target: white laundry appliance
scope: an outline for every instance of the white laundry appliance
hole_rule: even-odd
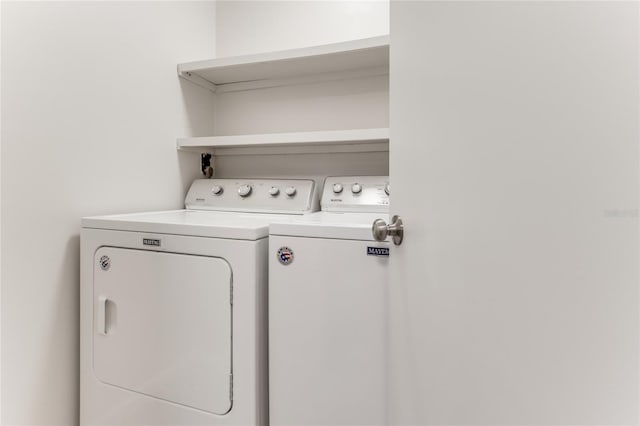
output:
[[[81,235],[81,406],[80,425],[268,425],[267,344],[267,244],[269,224],[318,209],[313,180],[204,179],[195,181],[189,190],[183,210],[83,218]]]
[[[379,218],[387,220],[389,196],[388,177],[330,177],[326,179],[321,202],[322,211],[285,223],[275,223],[270,226],[269,249],[269,399],[271,426],[329,426],[386,425],[387,382],[386,378],[387,348],[387,266],[389,256],[394,254],[387,241],[377,242],[372,238],[372,223]]]

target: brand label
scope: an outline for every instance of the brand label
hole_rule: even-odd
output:
[[[278,259],[279,260],[281,264],[286,265],[290,264],[293,261],[294,257],[293,251],[290,248],[286,247],[282,247],[280,248],[279,248],[277,253]]]
[[[367,247],[367,255],[372,256],[381,256],[388,257],[390,253],[390,252],[389,248],[385,247],[369,247],[371,246]]]
[[[159,239],[155,239],[143,238],[143,245],[149,246],[153,246],[160,247],[161,245],[161,240]]]

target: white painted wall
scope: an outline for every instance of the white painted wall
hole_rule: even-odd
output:
[[[198,154],[176,153],[175,137],[211,134],[212,94],[176,77],[176,63],[215,56],[215,2],[164,2],[2,2],[1,97],[2,269],[2,378],[2,425],[75,425],[78,420],[78,363],[79,217],[88,215],[181,207],[186,187],[199,171]]]
[[[221,0],[217,1],[216,27],[216,52],[219,57],[241,55],[309,46],[384,35],[389,34],[389,0],[383,0],[330,0],[268,1],[260,0],[254,1]]]
[[[380,127],[388,127],[389,101],[388,76],[373,76],[329,82],[216,94],[215,131],[216,135],[245,134]],[[309,1],[218,1],[216,17],[216,49],[218,56],[230,56],[288,49],[386,35],[389,31],[389,4],[387,0],[359,1]],[[265,177],[311,175],[316,176],[356,174],[386,175],[388,171],[388,153],[359,153],[355,154],[309,154],[258,156],[226,156],[218,159],[216,176],[221,177],[244,176],[260,176]]]
[[[1,366],[2,364],[2,343],[1,334],[2,324],[1,317],[2,319],[1,310],[1,294],[2,260],[2,246],[1,242],[2,236],[1,228],[2,218],[2,191],[1,178],[0,180],[0,423],[1,425],[2,413],[2,388],[1,384],[2,370]],[[2,139],[2,103],[0,100],[0,179],[1,177],[2,163],[1,159],[2,155],[1,143]],[[0,43],[1,45],[2,23],[2,6],[0,3]],[[2,56],[0,53],[0,83],[2,78]],[[2,85],[0,84],[0,99],[2,99]]]
[[[347,79],[336,81],[278,87],[238,92],[216,93],[215,124],[216,135],[271,133],[281,132],[389,127],[388,111],[389,97],[388,75],[382,75]]]

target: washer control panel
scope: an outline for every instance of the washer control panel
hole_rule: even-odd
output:
[[[324,188],[321,200],[321,210],[326,211],[349,212],[388,212],[390,188],[388,176],[348,176],[346,177],[327,177],[324,184]]]
[[[185,205],[187,209],[200,210],[235,211],[271,213],[283,213],[298,214],[307,213],[318,209],[314,180],[298,179],[198,179],[193,182],[185,199]]]

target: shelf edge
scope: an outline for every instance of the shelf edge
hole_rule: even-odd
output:
[[[389,128],[369,128],[365,129],[318,131],[258,134],[202,137],[182,138],[178,139],[178,148],[201,147],[227,148],[236,147],[261,146],[325,145],[332,144],[351,144],[389,141]]]
[[[261,63],[282,61],[302,58],[307,57],[328,55],[340,53],[346,53],[354,51],[388,47],[390,43],[390,39],[389,35],[373,37],[321,45],[277,51],[245,55],[218,58],[188,62],[179,64],[180,72],[191,72],[203,69],[233,67]]]

